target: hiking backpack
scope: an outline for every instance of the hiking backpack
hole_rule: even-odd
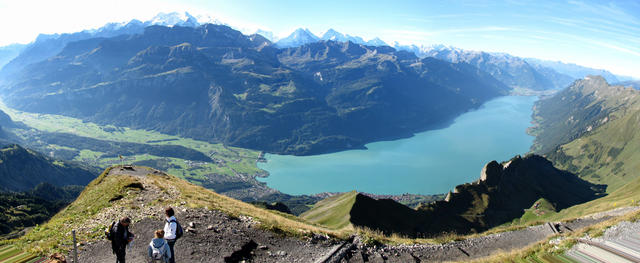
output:
[[[165,243],[162,244],[160,248],[154,246],[153,241],[150,244],[150,245],[152,249],[152,260],[156,261],[159,260],[164,260],[165,250]]]
[[[176,234],[175,232],[176,237],[175,240],[176,240],[182,237],[184,233],[184,231],[182,227],[178,221],[176,220],[178,219],[174,219],[169,221],[168,220],[169,224],[174,221],[176,224]]]
[[[105,230],[105,235],[106,239],[111,240],[113,240],[114,234],[114,233],[113,229],[116,223],[115,221],[113,222],[112,222],[110,226]]]

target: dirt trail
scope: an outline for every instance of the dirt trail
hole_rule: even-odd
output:
[[[630,212],[639,211],[640,207],[626,207],[591,215],[569,222],[564,222],[554,231],[550,225],[546,224],[534,226],[519,230],[499,233],[444,244],[430,245],[411,245],[385,246],[377,248],[358,246],[348,253],[343,262],[432,262],[455,261],[465,261],[489,256],[500,252],[523,248],[552,236],[558,231],[574,231]]]
[[[283,236],[257,228],[256,223],[252,218],[244,216],[237,218],[228,216],[220,211],[204,209],[194,209],[183,207],[176,207],[176,215],[186,231],[184,236],[175,245],[178,262],[225,262],[225,258],[231,262],[245,259],[254,262],[310,262],[323,256],[339,242],[330,240],[320,237],[314,239],[304,240]],[[163,207],[151,206],[144,206],[158,199],[175,199],[178,194],[177,190],[166,185],[167,189],[159,189],[146,175],[154,171],[135,167],[135,171],[117,169],[113,169],[108,176],[123,174],[137,176],[144,188],[132,198],[128,197],[115,201],[113,207],[105,209],[92,220],[88,221],[79,229],[77,233],[86,233],[97,227],[106,225],[124,215],[130,216],[133,221],[130,230],[136,237],[131,247],[127,252],[127,262],[146,262],[147,247],[155,230],[164,228]],[[95,263],[115,261],[115,257],[112,253],[110,243],[104,239],[91,243],[81,244],[79,254],[79,262],[90,262]],[[68,259],[72,258],[69,254]]]
[[[184,207],[177,207],[177,216],[185,229],[193,222],[193,231],[188,231],[176,245],[177,262],[225,262],[225,257],[230,262],[237,262],[241,260],[248,262],[426,262],[463,261],[488,256],[498,252],[522,248],[545,239],[555,234],[554,230],[546,224],[513,231],[500,233],[443,244],[404,245],[375,247],[364,247],[357,236],[352,242],[338,248],[344,241],[327,239],[320,236],[305,240],[283,236],[254,227],[257,223],[248,217],[232,218],[219,211],[203,209],[191,209]],[[114,207],[104,210],[93,220],[86,223],[78,232],[87,231],[98,226],[104,226],[123,215],[129,215],[133,220],[131,231],[136,235],[136,239],[127,254],[127,262],[145,262],[146,250],[154,230],[163,228],[163,207],[136,205],[131,204],[147,204],[154,200],[177,198],[178,192],[169,186],[162,190],[152,183],[145,175],[154,171],[140,169],[135,171],[113,169],[110,174],[130,174],[138,177],[145,188],[132,200],[124,199],[116,201]],[[115,258],[111,251],[110,245],[105,239],[92,243],[84,244],[80,247],[79,262],[114,262]],[[640,207],[626,207],[588,216],[569,222],[563,223],[560,229],[566,231],[575,230],[607,220],[640,209]]]

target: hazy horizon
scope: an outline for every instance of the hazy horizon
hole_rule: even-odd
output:
[[[391,45],[397,42],[403,45],[432,45],[441,44],[471,50],[506,53],[522,57],[529,57],[575,64],[610,71],[615,74],[640,78],[640,58],[640,3],[632,1],[452,1],[406,1],[399,3],[356,1],[340,2],[336,1],[308,2],[271,1],[267,2],[245,0],[232,2],[218,1],[154,1],[150,0],[130,1],[90,1],[66,0],[53,2],[0,0],[0,23],[13,26],[0,26],[0,47],[15,43],[30,43],[40,34],[68,33],[97,28],[111,22],[125,22],[135,19],[146,21],[161,12],[187,12],[197,15],[205,15],[248,34],[260,29],[272,32],[278,38],[285,37],[297,28],[307,28],[317,36],[332,28],[344,34],[362,37],[366,40],[378,37]]]

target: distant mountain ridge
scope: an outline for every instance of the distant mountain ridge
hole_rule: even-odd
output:
[[[320,39],[307,29],[301,28],[297,29],[289,36],[279,40],[275,44],[276,46],[281,48],[298,47],[307,44],[313,43],[319,41]]]
[[[196,27],[206,23],[221,23],[218,21],[207,17],[198,19],[187,12],[181,13],[174,12],[170,13],[160,13],[150,20],[143,22],[139,20],[135,19],[125,23],[109,23],[97,29],[92,29],[74,33],[54,34],[40,34],[34,42],[20,47],[20,51],[12,53],[13,57],[7,56],[8,61],[2,64],[2,50],[9,47],[4,47],[0,49],[0,78],[6,77],[19,71],[30,64],[39,62],[57,54],[69,43],[82,40],[101,37],[106,38],[122,35],[126,35],[139,34],[144,32],[144,28],[152,25]]]
[[[471,64],[482,70],[487,72],[508,86],[515,89],[522,88],[536,90],[559,89],[563,88],[573,81],[571,77],[560,74],[551,69],[541,67],[535,68],[521,58],[502,53],[491,53],[479,51],[470,51],[442,45],[436,45],[434,46],[425,47],[409,46],[396,46],[398,49],[411,51],[422,57],[432,57],[455,63],[463,62]]]
[[[598,70],[575,65],[529,58],[523,59],[503,54],[467,51],[442,45],[428,46],[418,46],[414,45],[404,46],[397,43],[393,46],[399,50],[405,50],[413,52],[419,57],[431,56],[451,62],[462,61],[473,64],[481,69],[490,73],[500,81],[513,88],[522,88],[534,90],[555,89],[560,89],[565,87],[575,79],[583,78],[587,75],[602,75],[612,83],[617,82],[617,77],[605,70]],[[40,35],[36,41],[19,49],[5,47],[9,52],[4,55],[6,67],[0,71],[0,78],[17,72],[26,65],[40,61],[52,56],[61,51],[66,44],[75,41],[96,37],[110,37],[122,34],[140,34],[146,26],[154,25],[196,27],[205,23],[224,24],[218,20],[205,16],[196,17],[186,12],[182,13],[173,12],[171,13],[160,13],[150,20],[143,22],[135,19],[127,23],[109,23],[100,28],[69,34]],[[354,43],[373,46],[385,46],[389,45],[377,37],[366,42],[360,37],[343,34],[333,29],[329,29],[320,38],[307,29],[298,28],[288,37],[275,41],[275,46],[282,48],[297,47],[319,41],[331,41],[345,42],[350,41]],[[256,33],[271,41],[275,40],[273,33],[265,30],[257,30]],[[0,63],[3,58],[3,48],[0,48]],[[449,55],[442,55],[446,50]],[[15,61],[8,61],[15,57]],[[457,53],[456,57],[451,55]]]
[[[277,49],[265,38],[259,35],[246,36],[226,26],[208,24],[197,28],[150,26],[143,34],[125,35],[109,38],[94,38],[70,43],[57,55],[47,60],[27,66],[2,88],[3,97],[9,106],[28,111],[68,115],[102,123],[111,123],[121,126],[136,127],[278,153],[309,154],[361,147],[372,140],[404,136],[432,127],[474,107],[491,98],[508,93],[508,88],[489,75],[465,63],[454,64],[430,58],[420,59],[410,52],[397,51],[390,47],[375,47],[346,42],[322,41],[295,48]]]
[[[324,33],[320,38],[314,34],[307,29],[298,28],[292,33],[288,36],[275,42],[275,46],[282,48],[297,47],[308,44],[324,40],[325,41],[348,42],[352,42],[358,44],[373,46],[388,46],[385,42],[378,38],[374,38],[368,41],[366,41],[362,38],[358,36],[352,36],[347,34],[343,34],[331,28]]]
[[[559,61],[555,61],[543,60],[532,58],[525,58],[525,62],[526,61],[531,64],[553,69],[554,70],[562,74],[570,76],[575,79],[581,79],[587,76],[592,75],[597,75],[601,76],[606,79],[610,83],[615,83],[619,82],[619,78],[607,70],[599,69],[595,69],[569,63],[564,63]]]
[[[28,45],[22,44],[14,44],[6,46],[0,47],[0,69],[14,58],[19,55],[22,50]]]
[[[39,153],[24,148],[18,145],[14,144],[5,146],[0,149],[0,191],[26,191],[31,189],[42,183],[48,183],[56,186],[79,185],[86,185],[98,175],[91,172],[91,171],[76,164],[54,160],[46,157]]]

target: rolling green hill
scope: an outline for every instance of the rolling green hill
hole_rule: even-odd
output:
[[[584,79],[576,81],[573,85],[551,97],[545,98],[536,103],[534,115],[537,125],[532,131],[537,136],[534,150],[544,154],[558,169],[565,169],[592,183],[605,184],[607,188],[607,196],[542,215],[530,210],[518,220],[514,220],[514,224],[532,224],[543,222],[566,220],[579,217],[583,215],[602,212],[622,207],[637,206],[640,199],[640,157],[638,132],[640,128],[640,92],[631,86],[610,85],[600,76],[590,76]],[[606,229],[623,221],[636,221],[640,215],[637,211],[627,215],[609,220],[579,232],[563,234],[558,243],[550,246],[547,241],[518,252],[495,257],[491,260],[498,262],[508,258],[524,261],[539,258],[549,259],[561,254],[574,245],[576,239],[601,235]],[[499,227],[495,232],[505,228]]]
[[[638,177],[640,169],[640,136],[637,132],[640,128],[640,91],[627,87],[609,85],[602,77],[592,76],[578,82],[552,97],[537,102],[534,117],[538,124],[533,133],[536,134],[536,150],[546,155],[558,168],[567,170],[591,182],[608,185],[607,192],[612,192]]]

